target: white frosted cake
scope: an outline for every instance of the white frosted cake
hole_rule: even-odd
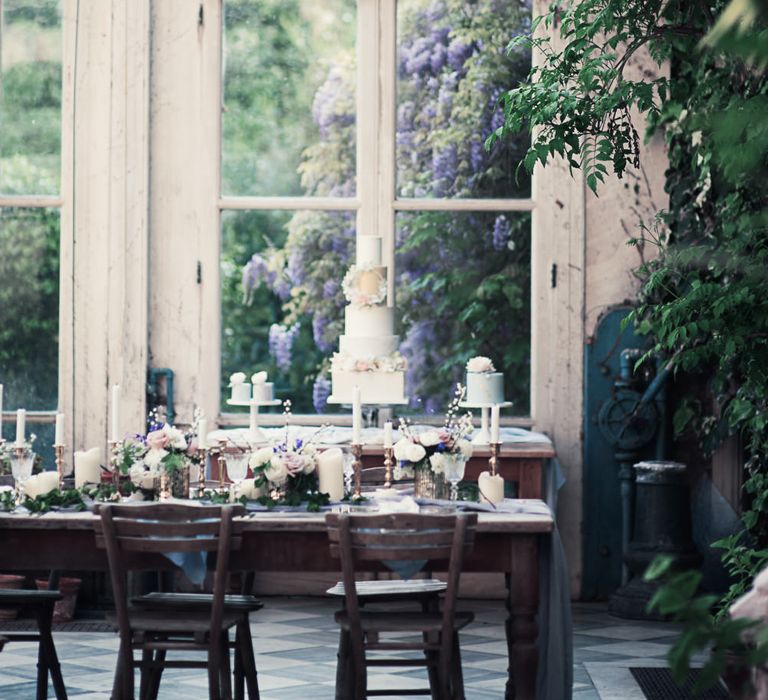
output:
[[[398,352],[399,338],[394,332],[394,309],[387,306],[387,268],[381,264],[381,238],[374,236],[362,236],[357,239],[356,264],[350,268],[343,281],[343,289],[349,304],[345,310],[345,333],[340,336],[339,352],[333,355],[331,366],[332,393],[328,400],[332,403],[351,403],[355,386],[360,387],[362,403],[387,404],[405,404],[405,360]]]
[[[231,397],[230,401],[233,403],[240,403],[249,402],[251,398],[251,384],[245,381],[245,373],[235,373],[230,378]]]
[[[496,372],[492,362],[489,358],[479,356],[470,359],[467,363],[466,386],[466,394],[465,401],[470,404],[498,404],[504,402],[504,380],[503,373]]]
[[[267,382],[267,372],[260,372],[253,374],[251,379],[252,391],[252,396],[254,401],[265,402],[269,402],[274,400],[274,384],[271,382]]]

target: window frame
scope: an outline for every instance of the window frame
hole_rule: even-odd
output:
[[[397,0],[357,0],[356,41],[357,76],[356,81],[356,197],[248,196],[222,195],[219,176],[217,205],[220,237],[222,213],[233,210],[247,211],[272,210],[356,211],[356,231],[377,231],[382,238],[383,262],[390,270],[394,269],[396,216],[400,212],[431,211],[512,213],[534,211],[534,198],[405,198],[397,196],[396,183],[397,41]],[[301,414],[294,417],[305,424],[328,423],[342,425],[351,423],[351,417],[343,414]],[[218,409],[219,426],[247,425],[248,417],[246,413],[223,412]],[[217,172],[220,172],[222,155],[221,136],[221,119],[219,114],[216,131]],[[279,425],[284,420],[281,414],[262,414],[259,419],[262,425]],[[396,306],[395,274],[388,276],[388,305]],[[528,415],[501,419],[504,424],[529,425],[533,422]],[[216,393],[220,407],[219,384],[221,369],[220,351],[217,355]],[[418,415],[417,419],[422,422],[443,421],[441,416]],[[214,94],[223,95],[223,71],[219,70],[219,80]],[[220,12],[219,37],[223,36],[223,12]],[[370,80],[371,75],[377,76],[378,80]],[[361,36],[367,39],[363,42],[358,41]],[[219,307],[219,328],[221,323],[221,315]]]

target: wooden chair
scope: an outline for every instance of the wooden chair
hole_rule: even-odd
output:
[[[38,642],[38,663],[36,699],[43,700],[48,697],[48,678],[50,674],[57,700],[67,700],[67,695],[51,631],[54,604],[63,598],[57,590],[44,590],[2,589],[0,593],[0,607],[12,607],[28,611],[34,615],[38,628],[38,632],[2,632],[6,643],[19,642]]]
[[[230,553],[241,546],[241,532],[232,515],[243,512],[239,506],[206,506],[171,504],[134,504],[130,505],[102,505],[99,510],[102,519],[96,525],[96,544],[107,550],[116,609],[120,643],[113,695],[114,700],[127,700],[134,697],[134,668],[141,670],[140,698],[156,698],[163,668],[206,668],[208,672],[210,700],[230,700],[232,696],[229,657],[229,630],[235,628],[236,658],[242,666],[250,698],[258,698],[257,676],[247,616],[242,610],[226,609],[225,599]],[[216,561],[210,602],[197,603],[189,607],[179,604],[158,608],[128,606],[126,577],[127,571],[159,569],[157,555],[169,555],[174,553],[215,553]],[[205,658],[166,659],[167,651],[205,652]],[[141,651],[141,660],[134,657],[136,651]]]
[[[459,579],[464,556],[473,547],[477,518],[476,514],[446,515],[429,515],[397,513],[382,515],[327,514],[326,519],[332,556],[340,558],[346,606],[334,616],[340,627],[340,656],[343,672],[338,674],[337,697],[360,700],[370,696],[431,694],[434,700],[459,700],[464,698],[458,637],[458,631],[473,620],[473,614],[455,611]],[[441,609],[415,611],[403,609],[401,600],[388,601],[374,610],[362,610],[356,583],[356,574],[360,568],[368,568],[381,561],[430,563],[447,562],[448,579]],[[368,666],[427,666],[430,687],[405,690],[367,690],[367,670]],[[368,651],[406,652],[421,651],[424,657],[396,658],[368,657]]]

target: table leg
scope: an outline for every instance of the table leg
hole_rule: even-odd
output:
[[[505,625],[507,639],[509,664],[505,698],[509,700],[536,700],[536,680],[538,668],[538,650],[537,646],[538,626],[536,620],[539,599],[538,558],[538,539],[534,536],[523,538],[517,538],[512,549],[512,570],[505,574],[507,593],[506,603],[508,615]]]

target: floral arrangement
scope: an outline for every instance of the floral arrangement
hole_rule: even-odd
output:
[[[112,462],[121,474],[128,476],[134,488],[146,491],[153,490],[163,472],[171,476],[180,472],[185,465],[199,464],[201,458],[196,446],[197,428],[200,415],[195,414],[195,420],[189,431],[185,432],[159,419],[155,412],[150,417],[150,429],[146,435],[136,434],[130,435],[117,445]]]
[[[319,494],[317,486],[317,451],[314,441],[324,428],[317,431],[310,440],[304,441],[298,438],[291,439],[289,434],[290,402],[286,400],[284,412],[286,419],[285,437],[281,440],[259,449],[251,455],[249,462],[254,478],[254,486],[264,486],[269,490],[269,495],[260,499],[265,505],[298,505],[303,502],[309,502],[308,510],[317,510],[320,505],[329,502],[328,494]]]
[[[466,369],[467,372],[478,373],[491,373],[496,371],[492,361],[490,358],[483,356],[476,356],[467,360]]]
[[[392,474],[395,480],[413,478],[416,470],[429,470],[435,474],[443,474],[446,459],[453,457],[470,458],[473,451],[472,443],[465,438],[473,431],[472,418],[470,412],[459,416],[459,405],[464,396],[465,388],[458,383],[455,394],[449,406],[443,428],[439,430],[428,430],[415,434],[406,421],[401,418],[399,429],[402,436],[394,446],[394,454],[397,464]]]
[[[347,353],[334,353],[331,362],[331,370],[344,371],[371,372],[388,372],[405,371],[407,368],[407,361],[399,352],[395,352],[389,355],[376,357],[372,356],[361,358],[356,358]]]
[[[352,264],[342,281],[342,290],[346,299],[352,304],[359,307],[375,306],[386,300],[388,284],[375,265],[369,263],[359,266]],[[364,276],[373,275],[375,279],[376,289],[370,292],[361,290],[361,283]]]

